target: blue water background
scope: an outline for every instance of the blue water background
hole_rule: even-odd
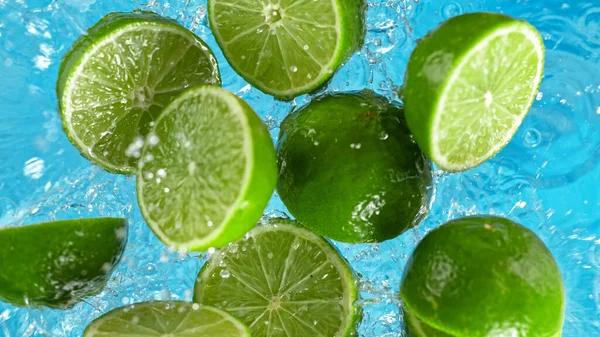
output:
[[[363,337],[402,336],[402,319],[397,292],[405,262],[416,243],[427,231],[450,219],[471,214],[501,214],[520,222],[534,230],[547,244],[558,261],[564,276],[568,297],[564,337],[600,336],[600,196],[598,183],[600,174],[600,1],[503,0],[369,0],[368,33],[364,47],[335,76],[325,90],[329,92],[370,88],[393,99],[402,81],[406,63],[416,40],[445,19],[462,13],[482,10],[500,12],[528,20],[541,31],[547,48],[546,74],[533,109],[509,146],[491,161],[472,171],[456,175],[437,174],[435,199],[429,217],[417,228],[394,240],[377,245],[337,245],[360,276],[365,317],[359,331]],[[147,8],[176,19],[207,41],[218,57],[223,78],[223,86],[246,100],[264,119],[276,138],[279,124],[294,105],[304,103],[310,98],[305,96],[288,103],[279,102],[253,88],[231,70],[218,48],[206,23],[205,0],[158,1],[76,0],[0,0],[0,226],[31,223],[52,219],[99,215],[126,216],[131,220],[130,242],[124,258],[104,292],[66,311],[14,307],[0,303],[0,336],[11,337],[45,336],[58,337],[79,337],[86,324],[105,311],[125,304],[154,299],[174,299],[191,300],[193,283],[204,257],[171,252],[157,240],[144,224],[135,201],[135,178],[109,174],[89,164],[68,141],[61,128],[54,91],[60,59],[76,38],[107,12]],[[275,195],[268,209],[269,214],[281,214],[286,209]]]

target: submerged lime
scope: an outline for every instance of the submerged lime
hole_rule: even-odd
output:
[[[419,243],[406,267],[401,287],[401,294],[405,307],[407,328],[414,337],[476,337],[499,336],[532,337],[556,337],[561,335],[565,305],[565,296],[561,274],[553,257],[542,241],[530,230],[507,219],[488,216],[479,216],[454,220],[432,231]]]
[[[136,167],[143,136],[147,133],[152,123],[160,114],[162,108],[187,87],[200,84],[220,84],[220,77],[216,61],[210,49],[202,40],[176,22],[148,12],[108,14],[75,43],[61,64],[57,86],[57,92],[63,127],[69,139],[79,150],[81,154],[108,171],[123,173],[133,173]]]
[[[158,301],[152,302],[139,303],[115,309],[94,320],[85,330],[83,337],[250,337],[250,333],[247,327],[237,319],[227,313],[215,308],[185,302],[171,301]]]
[[[195,301],[220,308],[233,314],[249,325],[253,337],[261,337],[350,336],[355,330],[357,321],[360,317],[360,310],[354,305],[358,294],[351,270],[346,262],[331,244],[321,237],[299,227],[288,220],[276,219],[251,231],[248,236],[225,247],[208,261],[199,274],[195,290]]]
[[[467,170],[479,165],[496,154],[511,140],[531,107],[542,79],[544,64],[544,44],[538,31],[528,23],[495,13],[470,13],[450,19],[420,41],[409,60],[405,82],[404,99],[407,122],[421,148],[441,169],[452,172]]]
[[[248,82],[264,92],[283,99],[290,99],[321,87],[348,58],[362,45],[364,34],[364,14],[366,7],[366,0],[268,0],[264,1],[246,0],[208,0],[208,14],[210,26],[220,47],[231,66]]]
[[[279,180],[277,188],[279,195],[291,214],[306,227],[319,234],[335,240],[352,243],[379,242],[394,238],[415,225],[427,214],[429,204],[431,177],[430,167],[419,148],[413,141],[404,121],[402,109],[370,91],[358,94],[341,94],[320,98],[289,115],[282,124],[278,149]]]
[[[28,304],[60,308],[68,308],[87,297],[98,293],[102,290],[120,259],[127,241],[128,226],[126,219],[112,218],[95,218],[58,221],[25,226],[0,228],[0,300],[19,306],[24,306]]]

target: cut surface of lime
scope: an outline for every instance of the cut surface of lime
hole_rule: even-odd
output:
[[[225,310],[239,318],[250,327],[253,337],[349,336],[354,330],[361,313],[355,305],[357,293],[352,273],[348,265],[332,245],[322,238],[285,220],[274,220],[249,232],[248,236],[225,247],[214,255],[205,265],[199,274],[195,289],[195,301]]]
[[[530,230],[505,218],[489,216],[474,216],[451,221],[432,231],[418,244],[406,266],[400,291],[403,302],[408,331],[415,337],[484,337],[493,336],[538,337],[560,337],[564,319],[565,295],[562,277],[556,262],[544,243]]]
[[[232,68],[251,84],[264,92],[283,99],[290,99],[296,96],[313,91],[323,85],[334,73],[362,44],[364,36],[364,14],[367,3],[363,0],[268,0],[264,1],[248,0],[208,0],[208,14],[210,26],[220,47]]]
[[[16,306],[37,305],[58,308],[69,308],[86,297],[97,294],[103,289],[113,270],[120,260],[127,241],[128,223],[126,219],[114,218],[93,218],[57,221],[16,227],[0,228],[0,299]]]
[[[418,143],[426,154],[443,170],[451,172],[463,171],[477,166],[492,157],[508,144],[518,129],[533,103],[543,75],[545,47],[538,31],[528,23],[495,13],[470,13],[450,19],[420,41],[409,60],[405,81],[404,99],[407,121]]]
[[[101,316],[92,322],[85,330],[83,337],[195,337],[251,337],[248,327],[231,315],[218,309],[193,303],[174,301],[156,301],[135,304],[115,309]]]
[[[188,89],[166,107],[148,136],[143,149],[137,177],[137,193],[139,205],[146,222],[164,243],[177,249],[205,250],[211,247],[220,247],[242,236],[255,225],[260,218],[275,188],[277,173],[274,145],[267,128],[262,121],[244,101],[220,87],[206,85]]]
[[[82,155],[108,171],[122,173],[134,173],[144,136],[164,106],[187,87],[202,84],[220,84],[220,77],[216,61],[210,49],[202,40],[176,22],[148,12],[133,13],[110,13],[102,19],[74,44],[63,60],[60,68],[57,92],[63,127],[69,139]]]

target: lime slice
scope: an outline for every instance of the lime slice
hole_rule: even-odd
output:
[[[565,295],[561,273],[552,255],[541,240],[530,230],[507,219],[489,216],[478,216],[454,220],[430,232],[417,246],[406,266],[400,292],[404,303],[407,328],[413,337],[451,337],[519,336],[552,337],[560,336],[564,319]]]
[[[115,309],[94,320],[85,330],[83,337],[123,337],[127,336],[134,337],[250,337],[250,333],[247,327],[237,319],[227,313],[215,308],[185,302],[171,301],[155,301],[135,304]]]
[[[402,108],[369,91],[359,93],[324,96],[290,114],[281,125],[278,148],[278,159],[279,173],[277,190],[281,199],[291,214],[307,228],[314,232],[334,240],[352,243],[367,243],[380,242],[392,239],[418,224],[428,213],[431,194],[430,189],[432,178],[430,164],[412,138],[404,119]]]
[[[57,92],[64,130],[70,140],[79,150],[81,154],[108,171],[122,173],[133,173],[137,165],[142,139],[160,112],[173,98],[187,87],[200,84],[220,84],[219,70],[213,54],[202,40],[176,22],[148,12],[133,13],[110,13],[101,20],[76,42],[61,64],[57,86]]]
[[[101,292],[121,257],[127,241],[128,226],[126,219],[112,218],[95,218],[58,221],[25,226],[0,228],[0,300],[4,301],[16,306],[39,305],[57,308],[68,308],[87,297]]]
[[[364,14],[367,3],[363,0],[268,0],[264,1],[248,0],[208,0],[209,24],[219,45],[232,68],[251,84],[266,93],[282,99],[290,99],[301,94],[310,92],[320,87],[333,76],[334,72],[362,45],[364,34]]]
[[[211,247],[220,247],[242,236],[255,225],[260,218],[275,188],[277,172],[274,146],[266,126],[250,107],[243,101],[225,90],[215,86],[199,86],[187,90],[166,107],[153,128],[142,151],[143,159],[138,172],[137,191],[139,205],[146,222],[164,243],[177,249],[184,249],[192,251],[205,250]]]
[[[224,248],[210,259],[200,272],[195,289],[195,301],[231,312],[250,327],[253,337],[349,336],[354,330],[361,313],[355,305],[357,298],[357,291],[351,270],[345,261],[334,248],[325,239],[295,225],[290,220],[271,220],[267,225],[255,228],[248,236]]]
[[[528,23],[499,14],[487,13],[471,13],[450,19],[421,40],[409,60],[405,82],[404,99],[407,122],[421,148],[441,169],[451,172],[463,171],[478,166],[499,152],[512,138],[530,109],[540,84],[543,73],[545,51],[542,39],[536,29]]]

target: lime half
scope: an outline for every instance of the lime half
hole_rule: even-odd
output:
[[[18,227],[0,228],[0,299],[16,306],[37,305],[59,308],[67,308],[89,296],[99,293],[107,282],[113,270],[120,260],[127,241],[128,225],[126,219],[112,218],[95,218],[58,221]]]
[[[186,249],[192,251],[205,250],[211,247],[220,247],[242,236],[253,227],[260,218],[275,188],[277,172],[274,146],[268,130],[262,121],[244,101],[225,90],[215,86],[198,86],[187,90],[166,107],[148,136],[143,149],[137,180],[137,195],[141,211],[147,223],[164,243],[177,249]]]
[[[441,169],[452,172],[462,171],[478,166],[499,152],[512,138],[530,109],[539,87],[543,73],[545,49],[540,35],[536,29],[528,23],[499,14],[487,13],[471,13],[450,19],[420,41],[409,60],[405,81],[404,99],[407,122],[421,148]]]
[[[406,266],[400,292],[404,305],[407,327],[412,337],[478,337],[501,336],[528,337],[559,337],[562,330],[565,306],[565,293],[560,271],[551,253],[540,239],[530,230],[505,218],[489,216],[474,216],[451,221],[430,232],[417,246]]]
[[[323,85],[334,73],[362,44],[364,35],[364,13],[366,6],[365,0],[267,0],[263,1],[249,0],[208,0],[209,23],[217,41],[232,68],[251,84],[266,93],[282,99],[290,99],[296,96],[313,91]]]
[[[223,337],[250,337],[250,333],[247,327],[237,319],[229,314],[218,309],[185,302],[169,301],[155,301],[135,304],[115,309],[94,320],[85,330],[83,337]]]
[[[79,150],[81,154],[108,171],[122,173],[134,173],[143,137],[164,106],[187,87],[200,84],[220,84],[219,70],[213,54],[202,40],[176,22],[148,12],[135,13],[110,13],[101,20],[76,42],[61,64],[57,89],[60,110],[64,129],[69,139]]]
[[[331,244],[321,237],[299,227],[288,220],[272,220],[269,224],[255,228],[247,237],[225,247],[208,261],[200,272],[195,289],[195,301],[220,308],[232,313],[250,327],[253,337],[263,337],[348,336],[355,330],[355,326],[360,314],[354,303],[358,297],[351,269]]]

